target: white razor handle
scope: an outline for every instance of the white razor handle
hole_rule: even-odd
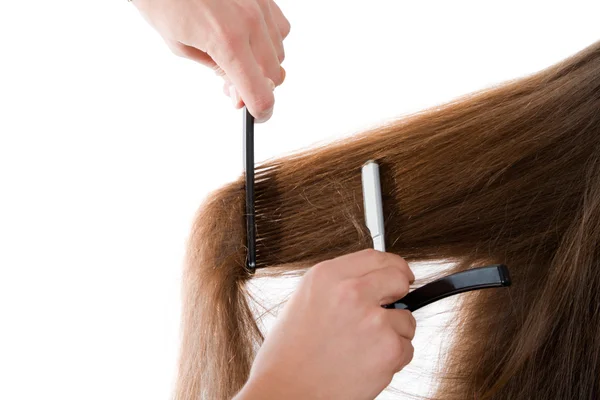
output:
[[[363,196],[366,225],[370,232],[373,241],[374,249],[380,251],[385,252],[385,247],[384,224],[379,168],[377,163],[371,160],[364,164],[362,168],[362,178]]]

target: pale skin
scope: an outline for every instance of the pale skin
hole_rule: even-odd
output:
[[[370,250],[365,250],[320,263],[309,270],[282,311],[275,325],[269,332],[254,361],[248,381],[234,400],[317,399],[373,399],[391,382],[393,375],[409,363],[413,356],[412,340],[416,329],[415,319],[409,311],[385,309],[381,306],[406,296],[414,276],[405,260],[397,255]],[[235,108],[245,105],[258,122],[264,122],[272,116],[275,100],[273,90],[285,80],[285,70],[281,67],[284,57],[283,41],[290,31],[290,24],[273,0],[132,0],[140,12],[159,33],[174,53],[198,62],[214,70],[224,81],[224,92],[231,97]]]
[[[175,54],[195,61],[210,68],[224,80],[223,92],[230,96],[235,107],[240,108],[245,105],[258,122],[264,122],[272,116],[275,102],[274,91],[275,87],[282,84],[285,78],[285,71],[281,66],[285,56],[283,42],[290,30],[290,23],[273,0],[133,0],[134,4],[145,18],[161,35],[169,47]]]
[[[395,254],[367,250],[342,256],[316,265],[307,273],[279,316],[275,325],[268,334],[256,357],[247,383],[234,399],[239,400],[354,399],[359,400],[374,399],[391,381],[394,375],[411,361],[414,349],[412,343],[417,323],[410,311],[385,309],[380,307],[401,298],[409,292],[409,283],[414,281],[414,276],[405,260]]]

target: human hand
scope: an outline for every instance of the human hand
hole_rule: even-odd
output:
[[[284,308],[275,325],[268,334],[253,364],[248,382],[237,396],[236,400],[265,399],[373,399],[391,382],[393,375],[409,363],[413,356],[412,340],[415,334],[416,322],[410,311],[383,309],[382,305],[392,303],[407,294],[414,276],[405,260],[395,254],[365,250],[320,263],[308,272]]]
[[[240,108],[245,104],[257,122],[264,122],[272,116],[274,102],[273,89],[285,80],[285,72],[281,65],[284,59],[283,39],[289,34],[290,24],[273,0],[132,0],[139,11],[160,34],[174,53],[180,56],[191,59],[211,68],[224,79],[224,92],[231,97],[235,107]]]

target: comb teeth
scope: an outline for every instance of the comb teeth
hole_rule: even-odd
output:
[[[310,149],[255,166],[255,201],[257,268],[294,263],[314,263],[371,247],[372,241],[365,223],[361,173],[362,165],[370,159],[377,158],[382,174],[383,201],[386,201],[385,187],[392,188],[396,187],[394,174],[389,172],[389,155],[393,155],[404,148],[387,147],[379,142],[387,131],[378,129],[374,134],[365,134],[358,137]],[[383,204],[387,214],[395,217],[398,213],[394,208],[396,201],[392,201],[390,205]],[[389,223],[396,223],[395,219]]]
[[[281,242],[282,238],[280,230],[281,226],[277,223],[281,220],[281,215],[278,215],[278,210],[281,210],[280,196],[278,192],[278,188],[275,177],[278,171],[278,166],[272,165],[265,167],[258,167],[255,171],[256,176],[255,185],[256,194],[255,201],[256,233],[256,268],[263,268],[273,264],[277,264],[276,257],[272,256],[268,246],[274,247],[273,245]]]
[[[302,166],[304,160],[298,158],[293,162],[284,164],[280,163],[256,166],[255,173],[256,258],[256,268],[299,262],[317,262],[324,256],[340,255],[369,247],[370,237],[364,223],[361,184],[360,161],[346,171],[315,164]]]

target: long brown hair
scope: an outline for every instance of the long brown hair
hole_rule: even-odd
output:
[[[342,141],[257,166],[257,258],[262,267],[255,276],[278,275],[305,269],[320,261],[370,246],[363,218],[360,167],[369,158],[380,162],[384,202],[387,249],[410,261],[445,260],[453,262],[452,272],[495,262],[509,265],[514,285],[509,289],[481,291],[463,295],[455,338],[443,362],[444,370],[435,399],[600,399],[600,269],[598,265],[600,230],[600,44],[595,44],[564,61],[534,75],[491,88]],[[244,185],[241,178],[211,195],[199,212],[191,234],[184,283],[183,337],[176,397],[181,400],[229,399],[239,390],[247,378],[254,354],[263,339],[254,317],[245,283],[253,277],[245,272]]]

